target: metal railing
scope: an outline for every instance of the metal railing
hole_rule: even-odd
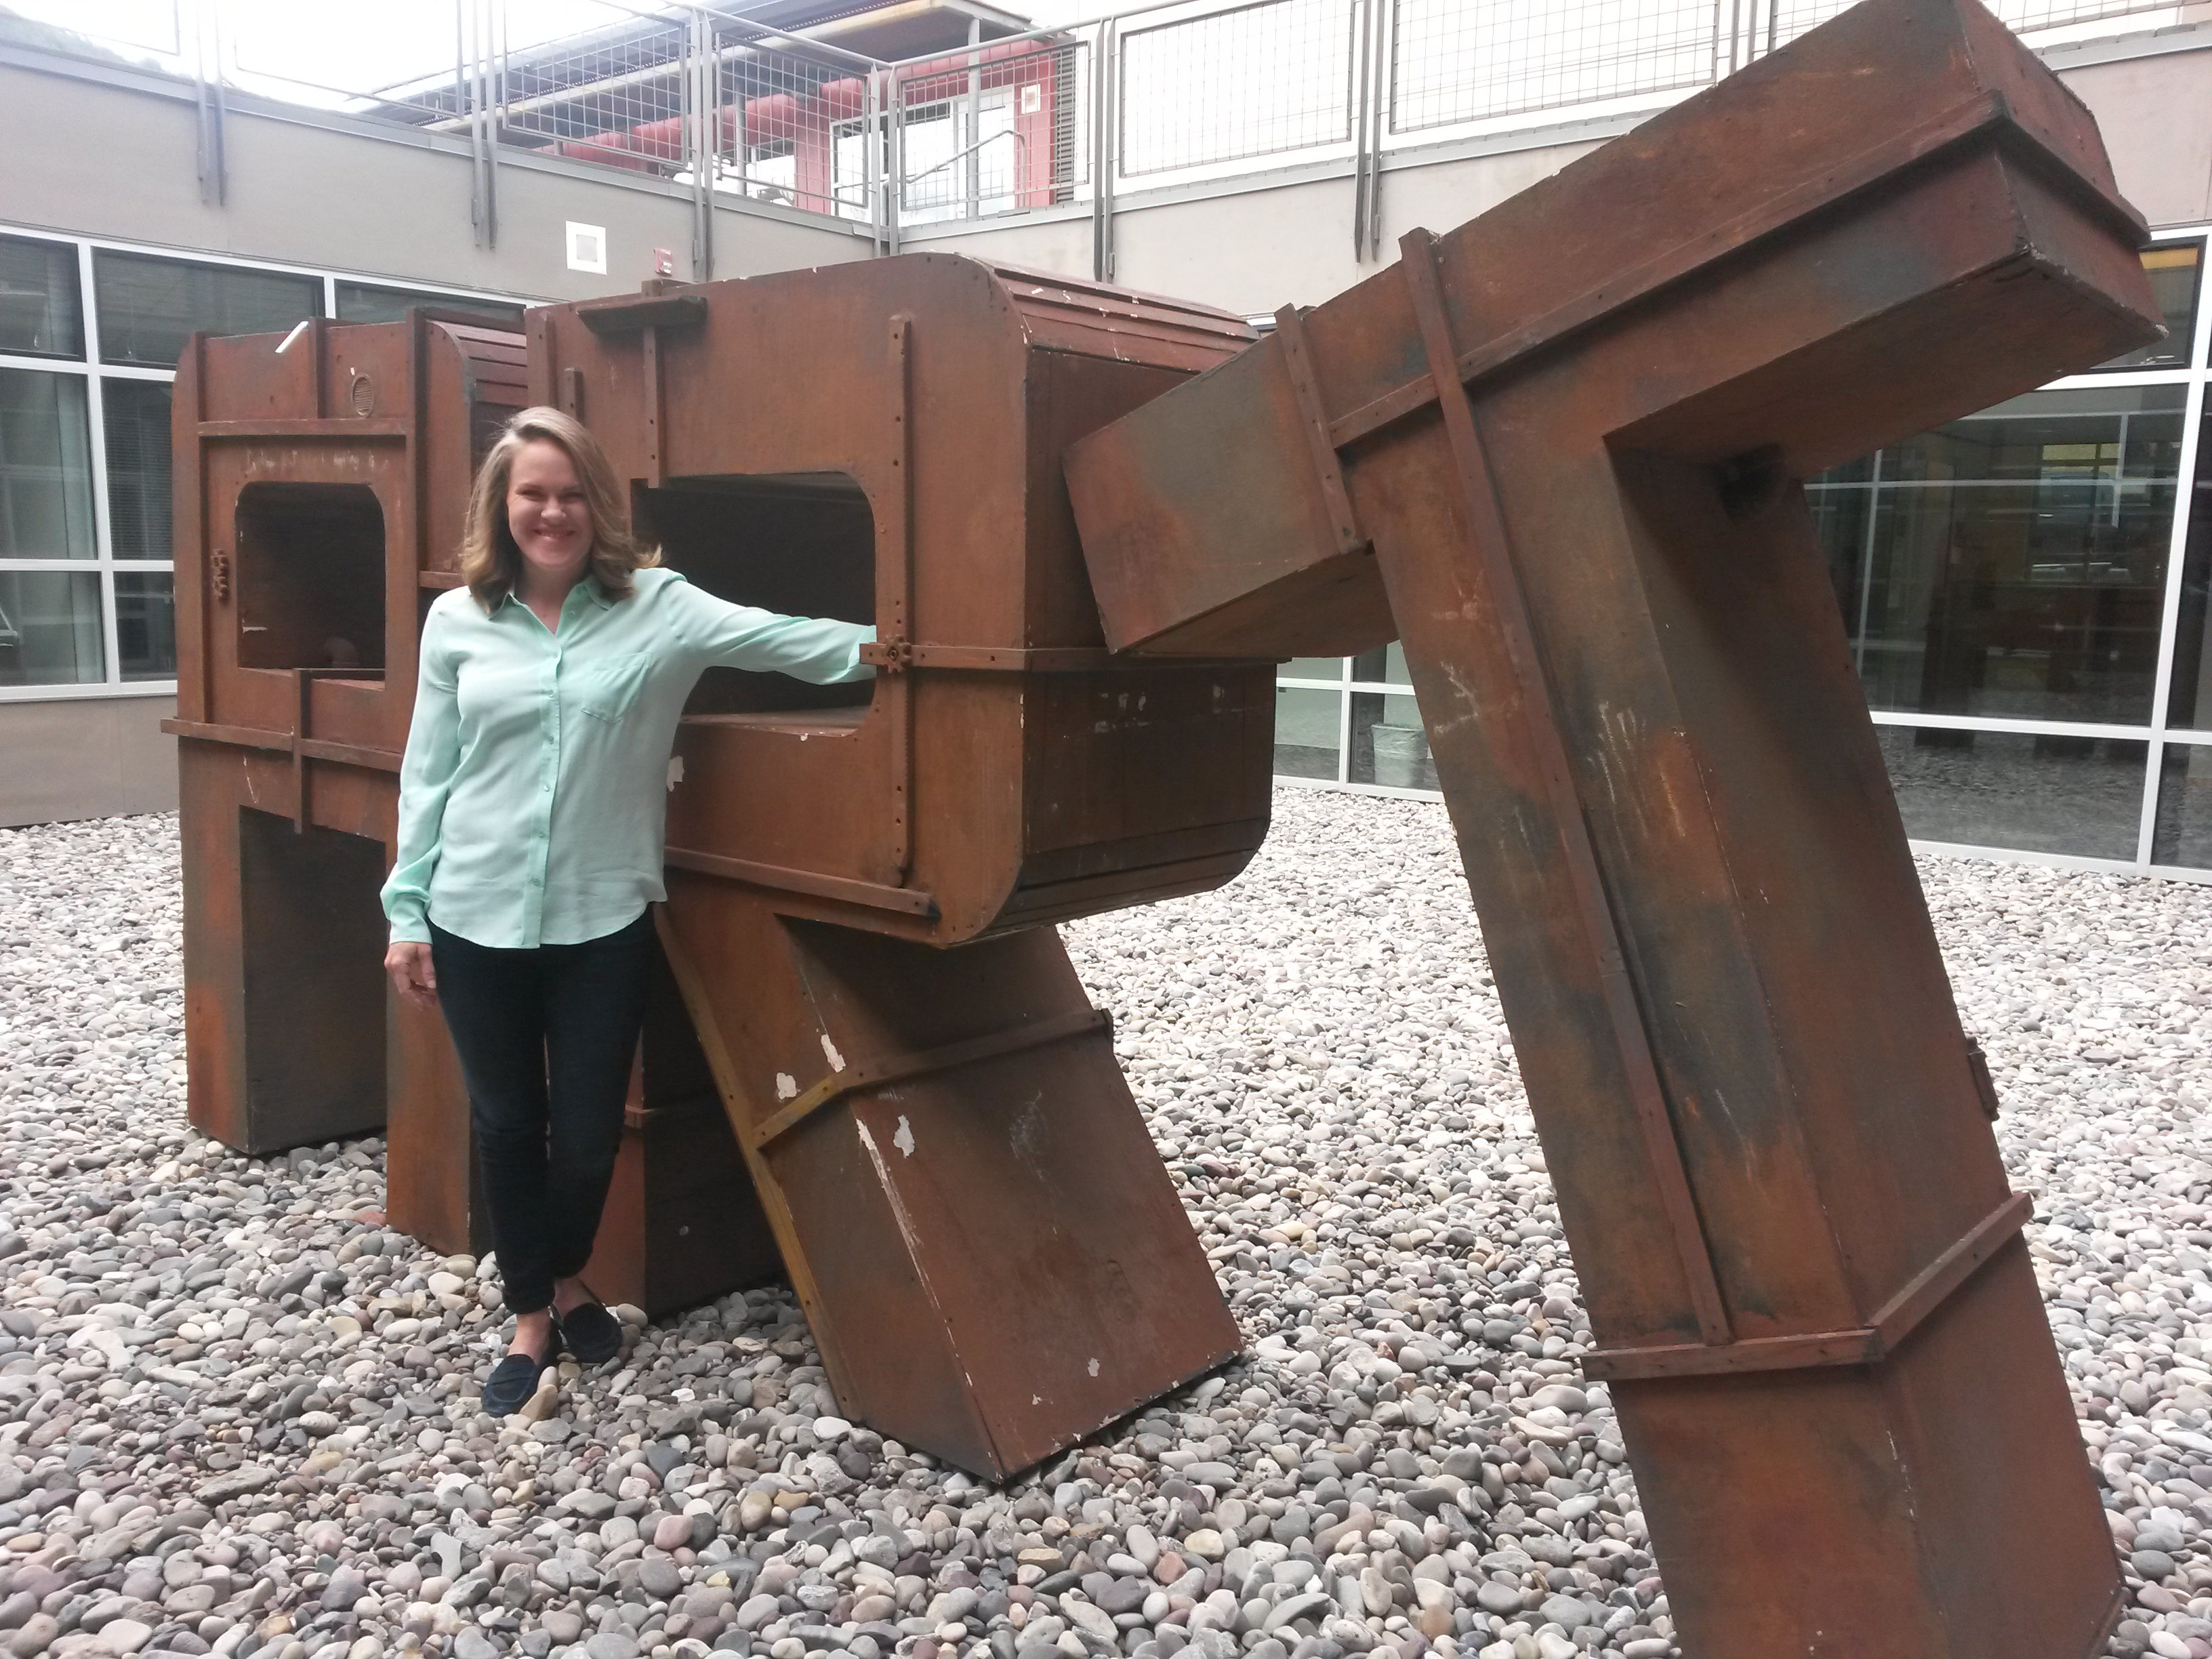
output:
[[[1091,42],[1048,36],[978,45],[967,51],[907,64],[892,71],[894,118],[889,154],[902,226],[1021,212],[1086,199],[1092,176]]]
[[[1398,0],[1394,9],[1389,95],[1389,131],[1395,135],[1703,86],[1713,78],[1723,20],[1714,0],[1589,0],[1562,4],[1557,0]]]
[[[293,0],[13,0],[33,21],[0,23],[0,36],[192,77],[201,114],[202,170],[220,200],[224,94],[246,89],[466,138],[474,161],[478,236],[495,241],[500,158],[522,151],[657,178],[690,189],[696,206],[693,272],[712,272],[712,202],[723,193],[863,226],[887,250],[910,228],[1087,205],[1100,221],[1098,276],[1111,275],[1111,203],[1123,184],[1157,187],[1305,162],[1353,163],[1355,245],[1362,258],[1378,256],[1384,158],[1466,137],[1661,106],[1775,49],[1842,10],[1849,0],[1163,0],[1072,29],[1042,29],[889,64],[748,18],[742,0],[564,0],[557,9],[507,0],[383,0],[374,16],[348,24]],[[2030,37],[2107,22],[2138,28],[2212,19],[2207,0],[1991,0],[1998,16]]]

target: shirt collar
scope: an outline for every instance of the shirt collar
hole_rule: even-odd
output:
[[[588,573],[578,586],[591,602],[603,611],[613,609],[615,601],[605,590],[595,573]],[[497,610],[509,605],[520,606],[522,603],[511,586],[502,595]],[[568,600],[564,600],[564,613],[568,603],[574,599],[576,590],[572,589]]]

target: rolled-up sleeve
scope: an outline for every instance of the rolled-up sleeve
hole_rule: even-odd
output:
[[[425,625],[421,645],[418,684],[401,769],[395,864],[380,892],[392,942],[428,942],[428,889],[437,864],[444,814],[459,758],[459,722],[454,667],[438,614],[434,611]]]
[[[753,672],[780,672],[817,684],[871,678],[874,670],[859,659],[859,648],[877,637],[873,626],[834,620],[793,617],[720,599],[684,581],[672,581],[669,594],[676,627],[686,647],[706,665],[730,666]]]

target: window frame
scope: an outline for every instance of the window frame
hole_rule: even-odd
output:
[[[0,221],[0,236],[72,248],[75,252],[82,356],[71,357],[0,351],[0,367],[77,376],[85,380],[96,557],[87,559],[0,557],[0,569],[28,573],[60,571],[97,575],[104,678],[88,682],[0,686],[0,705],[119,697],[173,697],[178,680],[122,678],[116,576],[133,572],[174,574],[174,559],[115,556],[109,478],[104,381],[122,380],[174,384],[175,369],[102,362],[94,255],[106,252],[313,279],[322,316],[335,316],[339,282],[419,295],[426,305],[448,301],[528,307],[544,301],[523,296],[426,283],[369,273],[189,250],[105,237],[74,235]]]

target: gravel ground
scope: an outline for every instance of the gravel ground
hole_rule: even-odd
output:
[[[408,1650],[611,1659],[675,1651],[927,1659],[1165,1658],[1306,1659],[1670,1655],[1673,1628],[1604,1389],[1577,1380],[1587,1322],[1439,806],[1285,789],[1267,852],[1234,887],[1066,930],[1251,1345],[1244,1360],[999,1492],[836,1418],[803,1322],[782,1290],[734,1297],[638,1335],[612,1375],[565,1372],[528,1422],[482,1417],[473,1395],[505,1332],[495,1280],[470,1258],[436,1259],[376,1224],[381,1145],[374,1139],[247,1161],[184,1124],[175,821],[157,817],[0,832],[0,1640],[18,1655],[199,1653],[355,1659]],[[2015,1183],[2043,1195],[2030,1237],[2136,1604],[2112,1653],[2212,1656],[2212,1413],[2206,1039],[2212,1028],[2212,888],[1931,860],[1922,869],[1970,1027],[1981,1031],[2008,1108],[1998,1129]]]

